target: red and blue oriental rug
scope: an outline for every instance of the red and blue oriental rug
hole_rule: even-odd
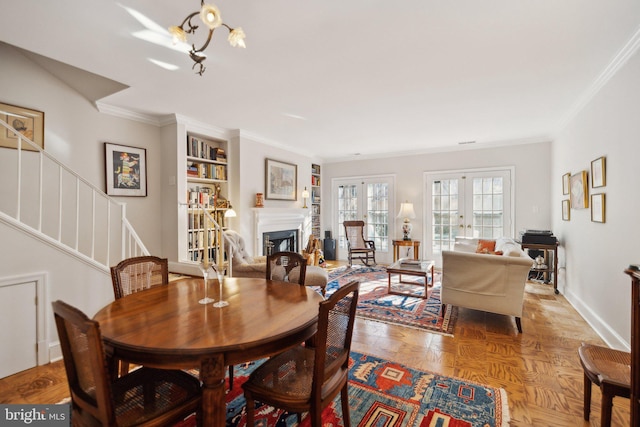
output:
[[[371,267],[357,265],[350,267],[341,267],[329,273],[329,282],[327,286],[327,296],[334,292],[335,290],[353,280],[360,281],[360,294],[357,311],[357,316],[366,319],[421,329],[442,334],[452,335],[457,314],[457,307],[448,306],[444,316],[440,314],[441,309],[439,273],[436,273],[435,282],[428,300],[417,296],[388,294],[388,275],[385,268],[380,266]],[[419,293],[424,293],[424,288],[420,286],[409,285],[406,290]],[[412,280],[411,276],[403,276],[403,280]],[[395,274],[392,278],[396,283],[398,279]],[[416,277],[412,279],[424,280]]]
[[[399,427],[502,427],[510,425],[506,392],[502,389],[411,368],[380,358],[352,351],[350,359],[349,388],[350,419],[352,426]],[[256,361],[245,365],[235,365],[234,388],[227,394],[227,427],[246,427],[245,401],[241,385],[260,362]],[[267,427],[289,427],[298,425],[296,415],[256,402],[256,426]],[[322,412],[323,427],[344,427],[339,395],[334,402]],[[194,416],[179,425],[183,427],[194,425]],[[300,427],[309,427],[309,419],[304,415]]]

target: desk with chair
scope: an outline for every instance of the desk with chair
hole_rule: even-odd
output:
[[[199,368],[203,389],[203,425],[225,425],[225,367],[279,353],[300,343],[313,336],[316,332],[319,302],[323,301],[322,296],[309,287],[257,278],[225,278],[223,295],[229,306],[222,308],[197,303],[204,293],[202,278],[189,278],[139,292],[117,300],[100,310],[93,318],[99,322],[109,360],[123,360],[151,367],[178,369]],[[213,290],[208,294],[218,301],[218,292]]]

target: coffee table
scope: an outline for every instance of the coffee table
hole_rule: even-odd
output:
[[[395,262],[386,268],[388,275],[388,293],[395,295],[406,295],[420,297],[424,299],[429,299],[429,288],[433,286],[434,278],[434,268],[435,262],[432,260],[411,260],[406,257]],[[394,290],[391,279],[392,274],[399,274],[399,283],[420,286],[424,286],[424,295],[417,295],[407,291]],[[402,280],[402,275],[415,276],[424,278],[424,284],[419,282]],[[429,274],[431,279],[431,286],[429,283]]]

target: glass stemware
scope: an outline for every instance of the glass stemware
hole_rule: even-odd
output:
[[[204,289],[204,297],[198,301],[201,304],[206,304],[211,303],[215,301],[214,299],[208,297],[208,276],[209,270],[211,266],[209,262],[203,259],[198,265],[203,275]]]
[[[223,267],[215,265],[211,265],[217,276],[219,287],[219,300],[212,305],[215,307],[221,308],[229,305],[229,302],[223,300],[222,296],[224,280],[225,270]]]

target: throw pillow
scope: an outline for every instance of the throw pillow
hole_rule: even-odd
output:
[[[484,240],[480,239],[478,242],[477,248],[476,249],[476,253],[486,254],[493,253],[495,249],[495,244],[496,244],[495,240]]]

